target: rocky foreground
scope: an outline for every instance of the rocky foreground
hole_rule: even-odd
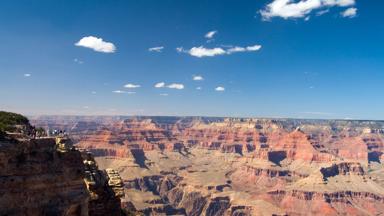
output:
[[[95,159],[101,168],[110,167],[118,171],[124,182],[125,196],[122,200],[123,206],[129,209],[134,207],[143,214],[150,215],[323,215],[377,215],[384,214],[384,138],[384,122],[376,121],[351,121],[247,119],[155,117],[50,117],[34,117],[32,123],[47,129],[58,129],[68,131],[78,147],[84,148],[97,156]]]
[[[123,182],[118,173],[112,169],[99,169],[93,155],[86,151],[80,151],[72,146],[71,140],[63,136],[49,137],[36,137],[30,133],[32,127],[27,120],[15,114],[2,112],[1,122],[4,129],[0,135],[0,215],[5,216],[74,216],[103,215],[126,215],[127,211],[123,211],[121,207],[121,199],[124,195]],[[23,119],[22,123],[14,121],[15,117]]]

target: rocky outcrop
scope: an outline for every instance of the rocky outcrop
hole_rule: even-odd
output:
[[[207,199],[204,195],[197,191],[193,191],[189,192],[184,192],[183,198],[181,200],[178,206],[184,209],[185,209],[186,214],[192,216],[196,216],[201,215],[204,208],[207,203]]]
[[[89,215],[101,215],[121,215],[122,211],[121,206],[121,202],[120,198],[124,197],[123,183],[120,177],[117,172],[112,169],[104,170],[99,170],[95,161],[91,153],[86,152],[82,152],[83,156],[85,168],[85,177],[84,179],[87,187],[90,194],[89,205]]]
[[[113,215],[121,215],[120,197],[124,197],[124,192],[123,183],[118,173],[111,169],[105,170],[99,170],[91,154],[84,152],[83,153],[73,148],[69,139],[62,137],[48,138],[33,139],[25,138],[21,140],[13,139],[7,139],[0,141],[0,215],[56,215],[60,216]]]
[[[27,139],[19,141],[15,140],[1,141],[0,144],[0,215],[64,215],[69,216],[88,215],[88,201],[89,195],[84,182],[84,167],[81,156],[79,151],[74,150],[62,151],[57,151],[55,139],[48,138],[44,139]]]
[[[96,152],[100,149],[103,149],[97,154],[108,154],[111,156],[126,157],[124,148],[118,148],[120,147],[133,144],[146,151],[158,149],[162,148],[169,149],[173,148],[173,142],[176,140],[171,132],[162,128],[157,125],[150,119],[138,120],[140,119],[126,119],[124,120],[114,121],[102,126],[96,131],[88,132],[79,140],[78,145],[80,147],[88,149],[95,149],[92,151]],[[117,151],[113,151],[113,149],[117,149]]]
[[[154,176],[146,176],[142,178],[137,178],[132,180],[126,181],[125,182],[125,187],[128,189],[134,189],[144,191],[150,191],[154,193],[155,194],[159,194],[160,187],[159,189],[160,181],[161,181],[163,177],[161,176],[156,176],[158,175]]]
[[[115,195],[116,196],[121,198],[125,196],[124,189],[124,184],[118,172],[114,170],[109,168],[110,169],[106,169],[107,177],[108,181],[108,185],[113,191]]]
[[[271,178],[287,177],[291,177],[302,178],[307,177],[307,175],[298,173],[293,171],[281,169],[262,168],[249,166],[245,166],[240,169],[243,171],[243,172],[255,177],[262,177],[260,176]]]
[[[203,211],[205,216],[219,216],[224,215],[227,211],[227,209],[231,206],[229,197],[215,197],[217,198],[210,199],[205,208]]]
[[[220,215],[224,215],[231,205],[229,197],[211,197],[206,194],[205,195],[198,190],[190,188],[182,184],[179,184],[182,178],[172,174],[164,176],[151,176],[140,179],[136,179],[133,181],[126,182],[127,189],[135,189],[143,191],[149,191],[160,196],[162,200],[154,200],[153,202],[157,204],[162,204],[155,207],[147,208],[140,211],[146,214],[158,214],[162,213],[168,215],[176,214],[176,213],[184,215],[205,215],[209,216]]]
[[[364,170],[360,164],[356,162],[341,162],[343,163],[333,164],[333,165],[329,167],[321,168],[320,171],[323,176],[323,179],[326,180],[331,177],[333,177],[339,175],[357,175],[362,176],[365,174]]]

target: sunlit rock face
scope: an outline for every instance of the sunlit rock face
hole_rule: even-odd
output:
[[[292,215],[375,215],[384,214],[384,122],[376,121],[357,121],[262,119],[183,117],[73,117],[67,120],[63,117],[39,118],[32,119],[33,123],[52,129],[66,128],[74,138],[76,146],[92,152],[101,169],[111,168],[118,171],[124,184],[123,206],[129,209],[136,209],[146,215]]]

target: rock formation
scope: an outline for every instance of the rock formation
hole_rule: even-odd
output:
[[[124,206],[130,209],[135,209],[145,215],[317,215],[375,215],[384,214],[384,126],[382,121],[305,120],[285,119],[249,119],[237,118],[170,117],[71,117],[67,120],[62,117],[34,118],[32,122],[47,129],[67,129],[75,141],[74,146],[83,148],[93,153],[97,162],[102,169],[110,167],[118,171],[124,184],[124,197],[120,196]],[[123,194],[119,179],[112,170],[108,170],[101,185],[105,185],[109,178],[115,194]]]
[[[64,152],[56,151],[56,146],[55,139],[48,138],[46,139],[23,140],[19,141],[15,140],[3,141],[0,142],[0,195],[0,215],[83,215],[88,215],[88,199],[89,195],[84,182],[84,168],[81,156],[79,151],[71,150]]]
[[[83,156],[85,169],[85,183],[90,194],[89,205],[88,207],[89,211],[89,215],[101,215],[121,215],[121,202],[120,198],[124,197],[123,183],[118,173],[112,169],[103,170],[99,170],[95,161],[91,153],[83,152]]]
[[[124,197],[124,185],[119,173],[112,169],[100,170],[90,153],[77,151],[71,140],[63,135],[54,137],[37,138],[29,132],[27,128],[33,128],[28,121],[23,121],[23,126],[14,125],[2,131],[2,136],[0,140],[0,215],[43,215],[71,216],[104,215],[122,215],[121,202],[120,198]]]

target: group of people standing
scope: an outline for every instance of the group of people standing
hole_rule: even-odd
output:
[[[52,134],[49,135],[58,136],[67,136],[68,135],[66,131],[67,130],[60,130],[54,129],[56,130],[53,130]]]
[[[42,128],[36,128],[35,126],[31,126],[31,128],[29,128],[27,135],[33,139],[41,137],[46,136],[46,133],[44,129]]]

